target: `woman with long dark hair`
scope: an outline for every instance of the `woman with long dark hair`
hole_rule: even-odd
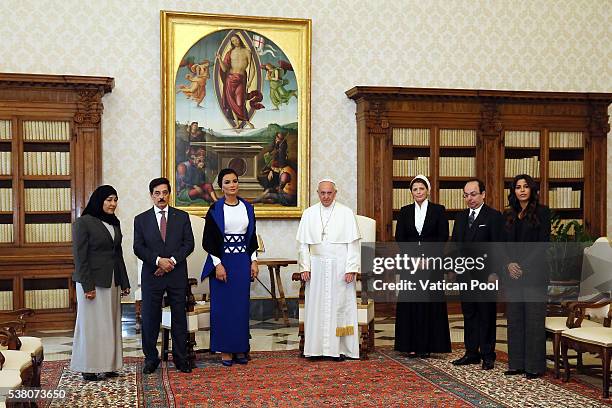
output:
[[[210,275],[211,309],[211,336],[210,345],[211,351],[220,352],[223,366],[230,366],[235,362],[239,364],[248,364],[247,354],[249,350],[249,322],[250,288],[251,279],[257,277],[258,271],[256,252],[258,247],[256,235],[254,210],[251,204],[238,196],[239,190],[238,174],[232,169],[227,168],[220,171],[217,181],[225,196],[212,204],[207,213],[203,239],[203,247],[209,255],[204,266],[202,279]]]
[[[546,246],[532,243],[537,242],[549,242],[551,229],[550,212],[547,207],[539,203],[539,186],[527,173],[515,176],[510,187],[509,206],[504,213],[505,219],[505,228],[509,257],[503,277],[507,300],[509,370],[504,373],[508,375],[525,374],[526,378],[531,379],[541,376],[546,370],[545,326],[546,308],[546,296],[549,277],[546,260]]]
[[[120,296],[129,294],[130,286],[122,250],[122,236],[119,219],[115,215],[118,199],[116,190],[110,185],[99,186],[93,193],[83,213],[75,222],[73,228],[73,249],[75,268],[73,279],[76,283],[77,312],[72,353],[71,369],[82,373],[84,380],[91,381],[99,379],[98,374],[105,373],[105,377],[116,377],[123,364],[122,353],[121,309]]]

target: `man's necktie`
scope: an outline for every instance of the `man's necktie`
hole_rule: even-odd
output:
[[[164,240],[165,242],[166,236],[167,220],[165,214],[165,212],[167,211],[163,210],[159,212],[161,213],[160,227],[160,231],[163,242]]]
[[[475,211],[473,210],[471,210],[468,219],[468,224],[469,228],[472,228],[472,226],[475,220]]]

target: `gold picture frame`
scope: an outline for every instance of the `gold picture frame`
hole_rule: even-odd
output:
[[[196,215],[204,215],[211,203],[221,196],[216,180],[218,171],[225,167],[233,167],[239,174],[241,196],[254,204],[256,216],[264,218],[298,218],[309,204],[310,145],[311,19],[297,19],[222,15],[161,11],[162,169],[162,174],[170,180],[172,189],[171,204]]]

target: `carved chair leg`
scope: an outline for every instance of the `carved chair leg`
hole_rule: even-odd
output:
[[[164,361],[168,361],[169,349],[169,330],[170,329],[162,328],[162,360]]]
[[[610,349],[604,346],[602,355],[603,375],[603,398],[609,398],[610,376]]]
[[[564,381],[568,383],[570,376],[570,369],[568,357],[568,350],[569,346],[568,345],[567,340],[562,338],[561,341],[561,352],[563,357],[563,361],[565,370],[565,374]]]
[[[368,326],[369,334],[369,350],[372,351],[374,350],[375,346],[375,328],[374,319],[372,319]]]
[[[189,337],[187,341],[187,349],[188,361],[191,368],[196,368],[196,363],[195,365],[196,360],[195,345],[196,345],[195,334],[194,332],[189,332]]]
[[[368,358],[369,339],[368,332],[368,327],[367,325],[363,325],[362,327],[361,325],[361,339],[359,347],[360,347],[360,355],[363,360],[367,360]]]
[[[303,323],[300,323],[299,326],[299,343],[300,357],[304,357],[304,350],[305,336],[304,327]]]
[[[554,333],[553,336],[553,348],[554,362],[555,378],[558,379],[560,378],[560,349],[561,333]]]

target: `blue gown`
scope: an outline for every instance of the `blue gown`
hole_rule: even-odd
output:
[[[224,199],[220,199],[212,209],[212,219],[223,233],[223,248],[220,259],[227,273],[227,282],[223,282],[214,278],[214,267],[210,253],[205,263],[202,275],[202,280],[209,275],[211,300],[210,304],[211,312],[210,321],[211,327],[210,346],[211,352],[234,353],[245,353],[249,351],[249,323],[250,301],[250,274],[251,256],[248,250],[250,241],[254,233],[254,214],[253,207],[248,203],[240,199],[246,206],[249,222],[246,232],[242,234],[226,234],[224,218]]]

